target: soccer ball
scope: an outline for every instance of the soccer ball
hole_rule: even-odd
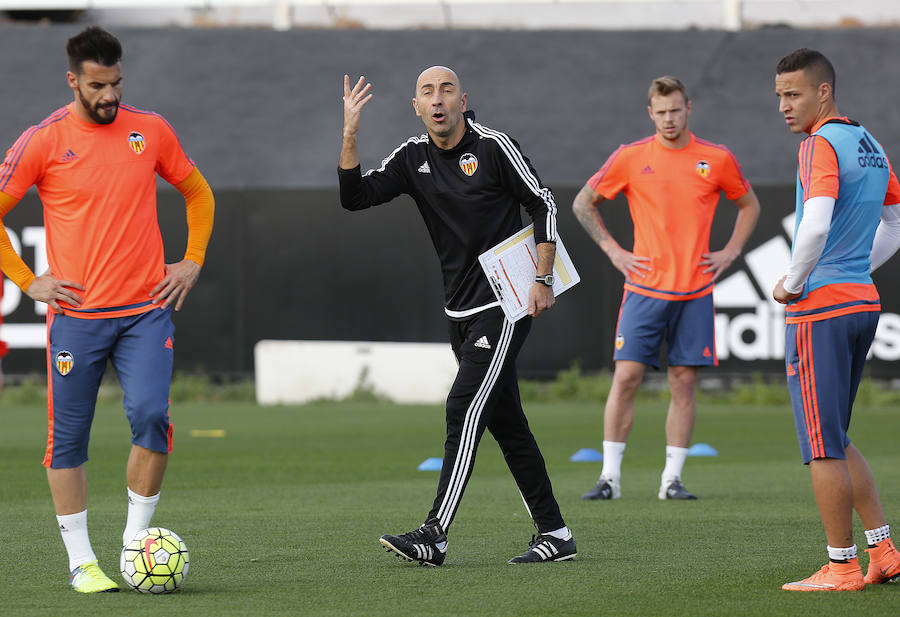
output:
[[[122,549],[120,561],[121,573],[128,586],[142,593],[170,593],[181,587],[189,570],[189,554],[186,545],[178,535],[165,528],[154,527],[139,531],[129,543]]]

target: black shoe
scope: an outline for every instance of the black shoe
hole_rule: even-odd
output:
[[[665,500],[669,499],[678,500],[697,500],[697,496],[687,491],[679,479],[676,479],[667,484],[662,484],[659,491],[658,496],[660,500]]]
[[[561,561],[573,559],[577,555],[574,539],[571,535],[567,540],[559,539],[547,534],[541,534],[531,539],[529,550],[525,553],[509,560],[508,563],[532,563],[552,561]]]
[[[380,538],[380,542],[388,552],[393,552],[409,561],[417,561],[420,565],[441,566],[445,559],[445,552],[440,551],[436,545],[441,542],[447,542],[447,537],[437,519],[429,519],[419,528],[400,535],[384,535]]]
[[[618,481],[608,479],[600,475],[599,480],[591,490],[581,496],[583,500],[606,500],[619,499],[621,495],[621,489]]]

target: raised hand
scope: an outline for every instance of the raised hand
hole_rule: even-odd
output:
[[[344,111],[344,124],[343,131],[345,137],[355,136],[359,129],[361,113],[362,109],[365,105],[372,97],[371,91],[372,83],[366,83],[364,76],[360,76],[355,85],[351,89],[349,75],[344,74],[344,93],[343,97]]]

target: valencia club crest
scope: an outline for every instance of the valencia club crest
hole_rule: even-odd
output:
[[[56,354],[55,361],[56,367],[60,375],[65,376],[71,371],[74,365],[74,357],[69,351],[61,350]]]
[[[145,150],[146,144],[144,136],[139,132],[130,132],[128,139],[128,142],[130,147],[136,154],[140,154]]]
[[[472,153],[466,153],[459,158],[459,166],[466,175],[471,177],[476,172],[478,165],[478,160]]]

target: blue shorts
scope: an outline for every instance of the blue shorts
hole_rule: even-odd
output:
[[[850,442],[847,435],[854,401],[862,374],[867,354],[873,340],[879,317],[878,312],[859,312],[822,320],[787,325],[785,342],[787,379],[803,463],[807,464],[814,459],[827,458],[846,459],[845,448]]]
[[[117,318],[83,319],[48,312],[48,393],[49,433],[44,465],[53,468],[74,468],[88,460],[88,442],[99,387],[108,361],[112,363],[124,394],[124,406],[132,431],[132,443],[157,452],[171,452],[172,436],[168,411],[173,359],[174,326],[171,319],[171,309],[156,308],[141,314]]]
[[[658,369],[662,342],[664,338],[668,348],[668,365],[673,366],[709,366],[718,364],[715,349],[714,307],[712,294],[689,300],[675,301],[654,298],[625,290],[616,328],[614,360],[629,360],[639,362]]]

